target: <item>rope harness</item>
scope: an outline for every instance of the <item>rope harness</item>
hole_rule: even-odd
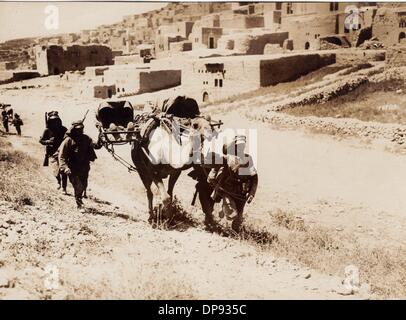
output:
[[[112,144],[110,145],[106,143],[103,143],[103,145],[108,152],[112,155],[113,159],[114,159],[127,168],[128,172],[136,172],[138,171],[136,167],[127,161],[116,153],[115,152],[114,147]]]

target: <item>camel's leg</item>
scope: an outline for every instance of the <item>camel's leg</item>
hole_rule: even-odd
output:
[[[173,191],[176,183],[182,171],[178,170],[171,174],[170,173],[168,184],[168,193],[171,199],[173,198]]]
[[[160,194],[163,206],[165,207],[171,202],[171,198],[167,192],[164,185],[163,180],[160,178],[154,177],[154,182],[156,185]]]
[[[152,181],[153,180],[146,175],[140,174],[139,175],[144,186],[146,190],[148,202],[149,220],[149,222],[151,222],[153,218],[153,193],[151,189]]]
[[[146,189],[148,201],[149,219],[152,219],[153,215],[153,194],[151,188],[151,182],[147,188],[146,186]]]

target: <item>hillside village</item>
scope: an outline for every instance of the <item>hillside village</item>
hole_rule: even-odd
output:
[[[0,83],[10,83],[40,76],[59,75],[68,81],[81,79],[86,82],[86,89],[81,93],[101,99],[117,98],[181,86],[183,92],[202,102],[218,101],[234,95],[236,91],[240,93],[283,82],[290,81],[310,72],[343,59],[358,63],[385,59],[385,53],[390,56],[395,52],[397,62],[402,61],[404,53],[397,48],[404,43],[406,23],[406,4],[352,3],[298,3],[288,2],[266,3],[220,3],[171,3],[160,9],[141,14],[124,16],[121,22],[110,25],[102,25],[93,30],[83,30],[79,33],[64,34],[58,36],[11,40],[0,44]]]

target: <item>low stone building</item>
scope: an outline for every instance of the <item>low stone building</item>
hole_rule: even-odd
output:
[[[111,68],[104,73],[104,83],[107,85],[115,85],[117,95],[125,95],[138,94],[148,92],[152,92],[177,86],[181,84],[181,70],[172,69],[174,70],[159,70],[137,65],[129,65],[125,66],[119,66]]]
[[[17,68],[17,63],[14,61],[2,61],[4,62],[0,62],[0,70],[13,70]]]
[[[175,42],[179,42],[187,40],[192,31],[195,22],[185,21],[182,22],[177,22],[172,24],[161,26],[157,29],[155,36],[155,52],[158,56],[160,52],[170,50],[170,44]]]
[[[76,45],[66,47],[58,46],[48,46],[50,47],[42,46],[43,47],[37,46],[35,52],[37,69],[40,74],[45,75],[55,75],[70,71],[83,70],[89,66],[94,66],[113,65],[113,60],[112,51],[109,47],[101,45],[90,45],[88,46]]]
[[[241,33],[231,34],[225,35],[220,38],[218,42],[218,47],[221,49],[233,50],[235,53],[242,54],[247,54],[252,55],[259,54],[263,54],[266,44],[276,44],[282,47],[284,42],[289,36],[287,32],[272,33],[260,32],[255,33]]]
[[[374,37],[375,37],[387,47],[406,41],[406,4],[402,3],[404,4],[399,4],[399,7],[387,7],[385,6],[378,9],[373,22],[372,33]]]
[[[188,80],[183,82],[182,89],[185,93],[191,96],[199,102],[209,102],[221,100],[236,94],[255,90],[261,87],[275,85],[281,82],[285,82],[294,80],[303,75],[335,62],[335,55],[331,53],[305,53],[301,54],[287,54],[266,56],[262,55],[240,56],[221,57],[201,59],[192,62],[184,67],[183,71],[183,77]]]
[[[94,96],[95,98],[106,99],[110,98],[114,95],[116,94],[116,90],[115,85],[103,85],[101,86],[95,86],[94,89]]]
[[[189,37],[189,41],[193,43],[193,49],[205,48],[212,49],[216,49],[218,45],[218,41],[223,34],[223,29],[218,27],[209,27],[203,26],[200,22],[196,22]]]

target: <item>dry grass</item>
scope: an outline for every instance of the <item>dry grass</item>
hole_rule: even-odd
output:
[[[352,235],[323,227],[313,226],[308,226],[299,218],[290,213],[279,210],[271,214],[274,225],[270,228],[268,233],[274,235],[274,241],[270,242],[267,247],[280,256],[289,258],[300,264],[325,273],[343,276],[345,266],[354,265],[359,268],[361,281],[369,284],[373,294],[383,298],[393,298],[406,297],[406,249],[400,248],[367,247],[363,245]]]
[[[13,150],[10,143],[5,138],[0,136],[0,170],[2,177],[0,180],[0,199],[14,203],[16,207],[20,209],[24,206],[36,205],[37,199],[48,199],[49,189],[42,183],[44,180],[39,176],[40,165],[33,158],[22,152]]]
[[[355,118],[364,121],[373,121],[387,123],[395,123],[406,124],[406,99],[404,93],[406,90],[406,84],[400,80],[387,80],[379,83],[368,83],[359,87],[353,91],[345,95],[337,97],[323,104],[309,104],[293,108],[289,108],[283,111],[291,115],[302,117],[306,116],[331,117],[340,118]]]
[[[184,231],[191,227],[197,227],[198,223],[183,207],[180,201],[175,196],[171,203],[163,210],[160,211],[158,206],[154,208],[154,214],[152,224],[153,227],[158,229],[165,230],[171,230]]]
[[[218,231],[221,235],[234,238],[237,240],[247,242],[258,247],[262,250],[269,250],[280,257],[286,258],[297,264],[313,269],[326,274],[332,274],[340,277],[344,276],[345,266],[354,265],[359,269],[361,282],[369,284],[371,292],[378,298],[406,298],[406,249],[400,248],[367,247],[359,242],[355,237],[350,234],[323,227],[306,225],[302,218],[279,209],[271,213],[272,225],[260,226],[256,223],[245,222],[242,231],[238,235],[227,229],[219,229]]]

